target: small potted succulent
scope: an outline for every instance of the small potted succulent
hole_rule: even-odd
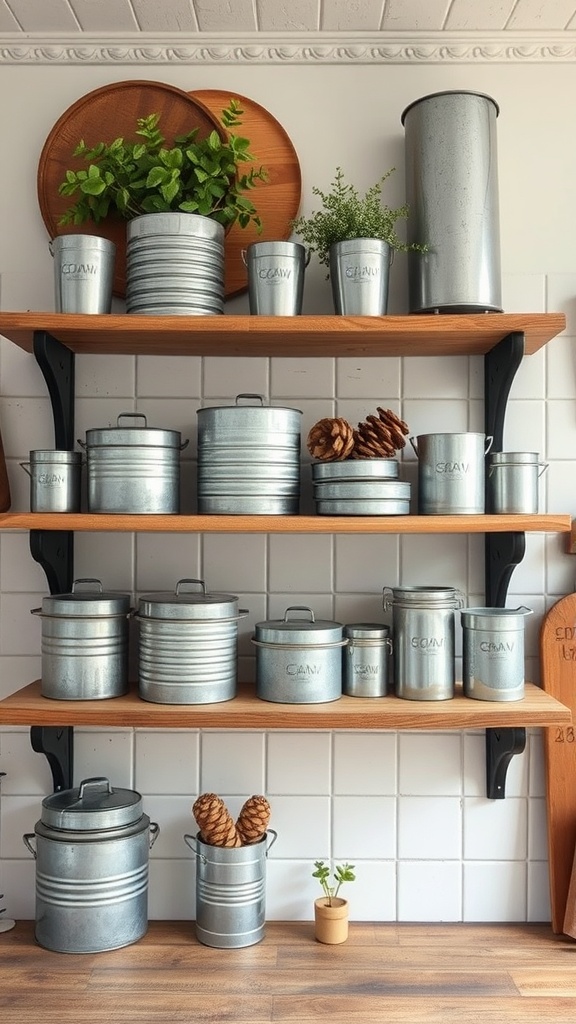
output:
[[[318,880],[324,894],[315,900],[314,904],[315,920],[315,938],[319,941],[326,944],[336,944],[344,942],[348,937],[348,901],[338,895],[343,884],[355,880],[354,865],[346,862],[335,866],[332,876],[329,867],[324,861],[319,860],[314,863],[315,869],[312,873],[312,877]]]

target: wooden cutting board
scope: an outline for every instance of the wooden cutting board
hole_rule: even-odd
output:
[[[552,921],[553,932],[562,933],[576,845],[576,725],[551,727],[544,730],[547,796],[548,840]],[[543,689],[572,710],[573,720],[576,724],[576,592],[559,600],[545,616],[540,632],[540,648]]]
[[[11,497],[8,477],[2,440],[0,433],[0,513],[9,511],[11,503]]]

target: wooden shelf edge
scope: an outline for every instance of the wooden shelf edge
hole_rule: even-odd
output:
[[[572,519],[571,524],[570,534],[568,542],[568,554],[576,554],[576,519]]]
[[[408,701],[392,696],[369,699],[347,697],[325,704],[300,705],[276,704],[255,697],[253,685],[240,685],[237,697],[227,703],[202,705],[169,705],[149,703],[139,698],[135,688],[126,696],[100,701],[57,701],[42,697],[38,680],[0,702],[0,725],[100,726],[145,728],[238,729],[263,730],[457,730],[481,728],[547,726],[570,724],[572,718],[570,709],[533,684],[527,682],[524,700],[514,702],[483,702],[464,697],[460,690],[454,699],[440,702]]]

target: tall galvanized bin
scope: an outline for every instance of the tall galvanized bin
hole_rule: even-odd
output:
[[[405,136],[406,200],[409,206],[408,241],[428,245],[427,253],[413,252],[408,253],[410,313],[429,312],[465,313],[502,310],[496,119],[500,110],[489,95],[468,91],[445,91],[424,96],[408,106],[402,114]]]

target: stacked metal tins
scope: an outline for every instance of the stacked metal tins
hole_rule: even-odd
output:
[[[394,459],[376,458],[312,463],[313,491],[317,514],[330,515],[402,515],[410,513],[410,483],[398,480],[398,461]]]
[[[224,229],[222,225],[208,217],[184,213],[168,212],[140,216],[129,221],[127,227],[126,273],[126,312],[133,314],[164,315],[168,314],[201,315],[222,314],[224,309]]]
[[[255,394],[238,394],[234,405],[199,409],[198,414],[198,513],[265,515],[289,515],[298,513],[300,492],[300,453],[301,411],[296,409],[265,406],[263,396]]]
[[[256,647],[256,693],[259,698],[273,702],[296,704],[322,703],[338,699],[342,694],[342,649],[348,642],[343,636],[343,625],[337,621],[315,619],[314,612],[308,606],[291,606],[286,609],[283,620],[268,620],[256,623],[252,642]],[[304,613],[305,618],[298,618],[292,613]]]
[[[222,593],[207,593],[204,581],[194,579],[181,579],[174,592],[150,594],[140,597],[136,615],[139,625],[139,692],[141,697],[149,702],[171,704],[202,704],[231,700],[236,694],[238,620],[248,612],[238,609],[238,597]]]

